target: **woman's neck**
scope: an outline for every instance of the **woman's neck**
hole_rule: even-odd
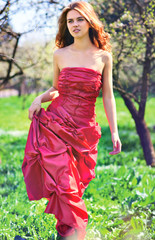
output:
[[[72,49],[79,51],[85,51],[93,47],[94,47],[94,46],[89,37],[89,36],[90,35],[86,36],[83,38],[74,38],[74,43],[72,45]]]

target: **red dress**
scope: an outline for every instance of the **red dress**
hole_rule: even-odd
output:
[[[56,228],[60,235],[64,236],[68,236],[74,233],[76,228],[79,240],[84,239],[85,231],[88,221],[88,217],[85,205],[82,196],[86,187],[95,176],[95,168],[97,156],[97,146],[101,133],[100,127],[95,120],[95,106],[96,98],[99,94],[102,85],[101,78],[101,74],[93,69],[80,67],[66,67],[60,72],[58,86],[59,95],[48,107],[46,112],[42,107],[38,115],[34,115],[30,128],[27,141],[22,169],[29,199],[30,200],[38,200],[42,198],[50,199],[44,212],[54,214],[57,220]]]

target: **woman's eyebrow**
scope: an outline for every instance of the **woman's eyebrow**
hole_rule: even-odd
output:
[[[85,18],[81,16],[82,17],[78,17],[75,19]],[[74,20],[72,18],[68,18],[67,20]]]

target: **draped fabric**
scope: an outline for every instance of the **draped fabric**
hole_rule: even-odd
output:
[[[101,133],[101,129],[95,119],[95,106],[96,98],[99,94],[102,85],[100,73],[92,69],[79,67],[68,67],[61,70],[59,77],[58,88],[59,96],[51,102],[46,111],[42,107],[38,115],[34,114],[30,127],[25,150],[25,154],[22,168],[28,196],[30,200],[38,200],[42,198],[47,198],[49,202],[44,212],[54,214],[57,220],[56,228],[60,235],[67,236],[73,234],[76,228],[78,235],[78,240],[84,239],[86,226],[88,221],[88,214],[82,196],[89,183],[95,176],[95,168],[97,156],[97,146]]]

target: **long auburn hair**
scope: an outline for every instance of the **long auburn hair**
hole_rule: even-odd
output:
[[[82,1],[79,1],[71,3],[66,7],[64,8],[59,18],[58,23],[58,32],[56,36],[55,43],[58,48],[62,48],[71,44],[75,41],[73,37],[69,32],[67,25],[67,13],[71,10],[75,10],[79,12],[89,23],[90,24],[89,35],[91,41],[95,46],[99,48],[107,51],[111,53],[110,34],[104,31],[104,28],[102,22],[100,21],[93,8],[89,3]]]

